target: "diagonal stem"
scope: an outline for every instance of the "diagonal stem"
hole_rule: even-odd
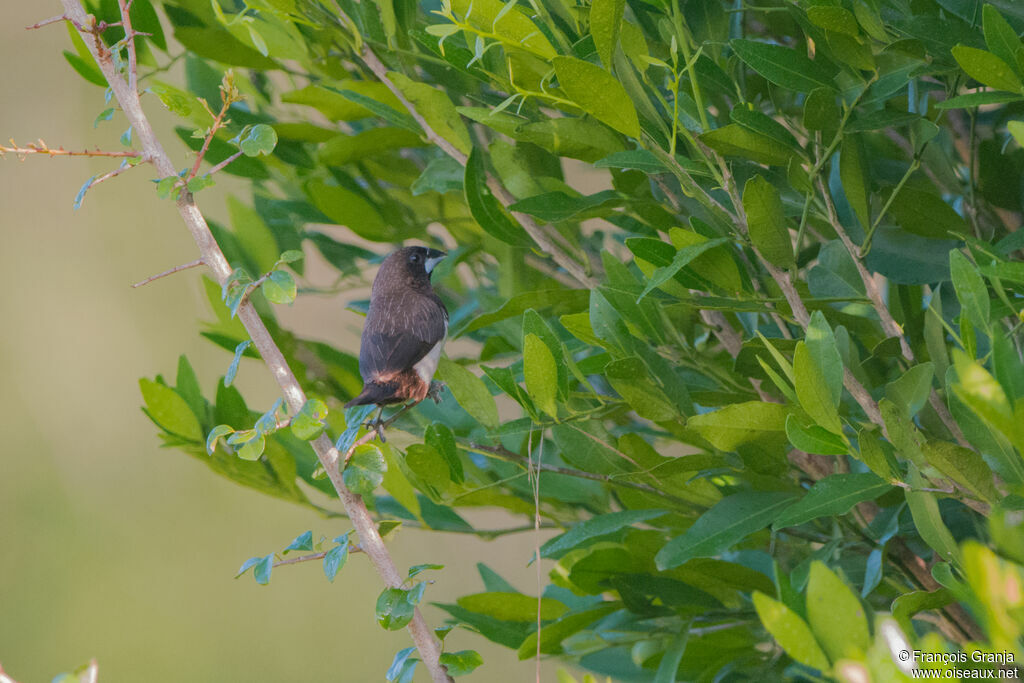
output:
[[[360,546],[370,559],[383,582],[389,587],[401,587],[402,579],[361,497],[353,493],[345,486],[339,467],[339,455],[327,435],[320,435],[311,445],[339,496],[360,540]],[[162,177],[177,175],[174,165],[163,148],[142,108],[138,92],[119,74],[107,50],[101,52],[95,41],[86,39],[86,43],[143,146],[144,151]],[[236,313],[282,391],[289,407],[297,413],[306,402],[306,395],[264,323],[250,302],[243,302]],[[199,249],[202,259],[222,285],[233,271],[188,190],[181,192],[176,201],[177,208]],[[440,644],[418,609],[407,628],[433,681],[437,683],[452,682],[440,660]],[[75,25],[88,26],[88,16],[79,0],[62,0],[66,14]]]

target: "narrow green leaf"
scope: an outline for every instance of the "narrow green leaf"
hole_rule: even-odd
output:
[[[840,159],[840,177],[843,190],[862,227],[866,229],[871,226],[870,197],[870,176],[862,142],[859,136],[845,135],[841,144]]]
[[[834,81],[834,72],[821,63],[813,61],[803,53],[796,50],[760,42],[742,39],[730,40],[730,45],[743,62],[770,81],[785,88],[799,92],[809,92],[819,87],[836,88]]]
[[[718,410],[691,417],[688,421],[688,426],[694,429],[717,448],[724,451],[734,450],[737,446],[771,437],[780,437],[785,431],[785,422],[790,410],[781,404],[755,401],[729,405]]]
[[[911,462],[908,466],[908,482],[911,488],[904,493],[916,528],[921,537],[937,554],[942,560],[962,566],[960,551],[950,531],[942,519],[934,492],[920,490],[925,487],[925,481],[915,464]]]
[[[791,444],[798,449],[808,453],[822,455],[844,455],[849,452],[850,448],[841,436],[833,433],[815,424],[805,428],[794,415],[789,415],[786,421],[786,434]]]
[[[466,165],[464,179],[464,189],[467,205],[474,219],[491,236],[514,246],[532,246],[533,242],[523,228],[505,209],[490,192],[486,185],[486,170],[482,152],[474,147],[470,154]]]
[[[659,664],[652,683],[676,683],[679,666],[686,651],[689,635],[689,623],[685,623],[666,650]]]
[[[693,558],[716,556],[753,533],[771,524],[794,499],[793,494],[785,492],[743,492],[722,499],[695,521],[685,533],[673,539],[658,552],[655,559],[659,570],[674,568]]]
[[[982,9],[983,29],[986,45],[991,52],[1012,68],[1017,65],[1017,54],[1023,45],[1017,33],[995,7],[990,4],[985,4]]]
[[[985,501],[993,504],[999,501],[1001,497],[994,485],[993,473],[980,454],[952,443],[943,441],[929,441],[923,448],[925,460],[946,476],[980,497]]]
[[[553,558],[558,559],[566,553],[600,537],[615,533],[625,528],[654,518],[663,515],[666,511],[654,509],[655,510],[626,510],[607,513],[596,516],[575,525],[566,532],[547,541],[540,547],[540,557],[545,558]]]
[[[621,83],[606,71],[597,66],[573,57],[557,56],[552,61],[560,86],[567,96],[583,110],[614,129],[626,135],[636,138],[640,137],[640,126],[635,107]]]
[[[872,473],[841,473],[827,476],[814,484],[804,497],[784,510],[775,521],[774,528],[781,529],[802,524],[821,517],[845,515],[856,504],[875,499],[892,489],[892,485]]]
[[[787,166],[794,153],[791,148],[770,138],[767,138],[752,131],[748,128],[735,123],[731,123],[703,134],[699,138],[702,142],[721,154],[729,156],[737,156],[767,165]]]
[[[552,417],[557,419],[558,413],[556,400],[557,390],[557,369],[554,357],[546,344],[535,334],[525,334],[523,351],[524,377],[527,391],[534,402],[539,408]]]
[[[747,220],[750,238],[754,245],[767,261],[779,267],[787,268],[793,264],[793,249],[789,232],[786,225],[781,198],[777,189],[762,176],[758,175],[747,181],[744,187],[742,201]]]
[[[910,417],[916,415],[927,400],[932,388],[932,380],[934,376],[934,363],[926,362],[914,366],[902,374],[895,380],[886,385],[885,396],[894,403],[907,409]]]
[[[955,291],[961,304],[961,315],[965,315],[975,326],[983,330],[988,330],[990,319],[990,301],[984,280],[976,268],[959,249],[950,250],[950,270]]]
[[[868,620],[863,607],[856,595],[841,579],[822,562],[818,561],[811,564],[807,592],[807,618],[816,638],[833,662],[846,658],[865,657],[871,642],[868,627]]]
[[[699,256],[712,249],[728,242],[728,238],[715,238],[717,239],[706,240],[684,247],[678,250],[669,265],[658,268],[650,277],[646,286],[638,298],[638,302],[654,290],[674,278],[677,273]]]
[[[963,218],[948,204],[935,194],[905,187],[891,201],[890,211],[898,224],[905,230],[914,234],[935,239],[949,239],[967,234],[968,228]]]
[[[590,21],[590,29],[597,52],[605,68],[611,71],[614,53],[618,44],[625,5],[625,0],[594,0],[591,5],[589,17]]]
[[[829,431],[837,434],[842,432],[842,426],[832,394],[821,371],[811,357],[810,352],[803,341],[796,345],[793,364],[796,394],[804,410],[815,422]]]
[[[487,592],[462,596],[457,599],[457,604],[467,610],[488,615],[504,621],[535,622],[539,608],[541,620],[558,619],[568,610],[565,605],[553,598],[537,598],[519,593],[497,592]]]
[[[483,381],[467,369],[445,358],[441,358],[438,368],[438,376],[448,387],[456,401],[472,416],[481,424],[488,429],[498,428],[499,420],[496,403]]]
[[[756,590],[752,596],[754,606],[759,618],[767,631],[771,634],[787,654],[796,661],[814,669],[826,672],[829,668],[829,661],[814,637],[808,625],[799,615],[784,604]]]
[[[965,45],[959,44],[952,48],[952,53],[958,64],[968,75],[983,84],[998,90],[1018,93],[1022,91],[1022,84],[1020,79],[1006,62],[990,52]]]

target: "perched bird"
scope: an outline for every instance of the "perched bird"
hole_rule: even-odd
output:
[[[444,305],[432,288],[430,279],[433,268],[446,256],[446,252],[419,246],[401,248],[388,256],[380,267],[372,286],[369,309],[361,339],[359,366],[364,385],[360,394],[347,403],[345,407],[373,404],[383,407],[387,405],[409,402],[418,403],[429,395],[436,398],[437,386],[432,392],[432,379],[438,364],[448,328],[448,314]],[[380,432],[381,426],[379,415],[376,424]]]

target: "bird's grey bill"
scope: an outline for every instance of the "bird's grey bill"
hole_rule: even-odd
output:
[[[428,275],[430,274],[436,265],[442,261],[448,255],[444,252],[432,249],[428,251],[425,263],[425,269]]]

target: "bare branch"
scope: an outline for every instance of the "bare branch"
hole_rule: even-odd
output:
[[[402,585],[403,580],[361,497],[346,488],[339,466],[339,454],[329,438],[323,434],[311,444],[339,497],[359,537],[360,545],[371,560],[385,585],[396,588]],[[160,177],[176,176],[175,166],[163,148],[142,108],[138,92],[130,86],[118,72],[109,53],[97,39],[86,42],[148,157],[156,168]],[[264,323],[250,302],[245,301],[238,307],[237,315],[282,391],[291,411],[298,412],[306,402],[306,395]],[[232,270],[190,192],[186,190],[179,193],[175,205],[198,247],[202,258],[220,285],[229,280]],[[452,683],[440,660],[440,644],[417,608],[407,628],[434,683]],[[77,25],[87,25],[89,19],[79,0],[62,0],[66,15]]]
[[[328,553],[326,551],[277,561],[271,565],[275,568],[281,566],[301,563],[323,559]],[[358,545],[350,545],[348,551],[350,554],[363,552],[362,548]]]
[[[136,32],[133,30],[130,17],[130,11],[131,1],[118,0],[122,20],[121,23],[125,33],[125,40],[127,41],[128,63],[128,86],[133,92],[137,92],[137,53],[135,47],[135,40]]]
[[[67,16],[63,14],[55,16],[25,27],[26,30],[31,30],[38,29],[51,24],[67,20]],[[0,683],[3,683],[3,679],[0,679]],[[0,674],[2,674],[2,669],[0,669]]]
[[[210,176],[221,170],[243,155],[242,149],[238,151],[211,168],[205,175]]]
[[[137,288],[145,285],[151,282],[182,271],[203,265],[204,261],[200,258],[188,263],[176,266],[160,273],[149,277],[132,285],[132,288]]]
[[[92,150],[80,150],[76,151],[66,150],[62,147],[50,148],[41,138],[35,143],[30,143],[23,147],[18,145],[14,140],[9,139],[10,146],[0,145],[0,158],[4,157],[6,153],[13,153],[23,160],[27,155],[39,154],[51,157],[63,156],[76,157],[99,157],[122,158],[133,158],[142,157],[143,153],[135,150],[117,151],[106,151],[98,149]]]

